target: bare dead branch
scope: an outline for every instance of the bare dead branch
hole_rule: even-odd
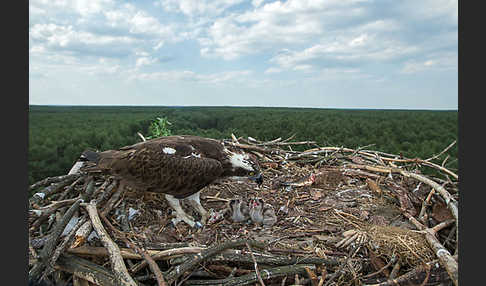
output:
[[[121,285],[129,285],[133,286],[137,285],[133,279],[128,272],[121,255],[119,250],[118,245],[113,242],[107,233],[102,224],[97,211],[95,203],[91,203],[86,205],[86,210],[87,210],[93,226],[103,244],[107,249],[109,253],[111,263],[111,267],[115,277],[115,280]]]

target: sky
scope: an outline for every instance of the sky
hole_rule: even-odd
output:
[[[186,0],[126,1],[104,0],[29,0],[29,104],[52,105],[150,105],[173,106],[269,106],[337,108],[418,109],[458,109],[458,0],[297,0],[277,1],[255,0]]]

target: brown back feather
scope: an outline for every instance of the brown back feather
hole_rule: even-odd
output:
[[[144,191],[160,192],[173,195],[178,198],[186,197],[200,190],[222,175],[223,171],[222,162],[225,157],[222,144],[215,140],[193,136],[166,136],[124,147],[117,150],[110,150],[99,153],[100,159],[97,165],[99,169],[124,179],[127,184],[134,188]],[[175,150],[175,154],[167,154],[163,148],[171,148]],[[200,157],[194,157],[193,153]]]

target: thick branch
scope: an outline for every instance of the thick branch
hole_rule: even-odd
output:
[[[79,206],[82,200],[77,200],[66,212],[61,220],[55,227],[49,239],[44,245],[43,249],[41,250],[40,255],[41,261],[37,263],[29,273],[29,277],[33,279],[33,280],[37,280],[40,275],[44,269],[56,246],[58,241],[61,234],[73,215],[75,211],[79,209]]]
[[[165,286],[167,285],[163,276],[163,275],[155,261],[153,260],[147,252],[143,250],[135,244],[126,238],[125,234],[114,227],[105,216],[102,215],[101,217],[111,230],[117,233],[125,243],[131,247],[132,249],[141,254],[144,259],[148,264],[150,268],[155,275],[158,285],[159,286]]]
[[[97,285],[110,286],[116,286],[117,284],[114,276],[109,270],[90,261],[73,255],[64,254],[60,256],[55,267],[55,268],[75,275]]]
[[[220,253],[226,249],[244,246],[247,242],[251,247],[256,247],[261,249],[265,247],[264,243],[252,240],[239,240],[235,241],[231,241],[206,249],[198,254],[191,260],[189,260],[182,264],[175,267],[175,269],[170,272],[165,276],[169,284],[173,282],[181,276],[186,272],[191,270],[195,267],[200,263]]]
[[[258,264],[276,266],[283,266],[293,264],[321,264],[329,266],[335,266],[339,264],[339,260],[330,258],[310,257],[304,257],[296,256],[292,257],[284,256],[264,256],[256,255],[255,258]],[[214,263],[235,263],[241,265],[251,265],[253,261],[250,255],[246,254],[228,253],[222,253],[208,259],[209,262]],[[190,258],[189,254],[188,256],[183,257],[182,262]]]
[[[64,252],[68,245],[68,243],[74,235],[75,231],[88,219],[85,216],[79,220],[75,226],[71,229],[63,240],[56,249],[53,254],[50,258],[48,263],[49,267],[50,268],[48,272],[50,272],[53,270],[57,260],[61,254],[63,252]]]
[[[255,151],[263,153],[279,153],[283,151],[279,149],[263,148],[257,146],[244,144],[236,143],[227,141],[223,143],[226,145],[228,145],[242,149],[244,149],[250,151]]]
[[[152,254],[151,253],[154,251],[148,251],[151,255],[153,260],[165,260],[181,256],[185,254],[196,254],[200,253],[200,252],[205,249],[198,247],[180,247],[182,248],[178,248],[161,251],[158,251]],[[141,261],[141,262],[133,266],[130,270],[132,273],[136,273],[142,269],[146,266],[147,266],[147,262],[145,261]]]
[[[408,285],[417,285],[423,282],[427,277],[427,272],[429,271],[435,282],[444,282],[449,280],[447,273],[441,265],[436,262],[439,260],[434,260],[429,262],[424,265],[421,265],[406,273],[399,277],[394,279],[390,279],[384,282],[376,284],[366,284],[363,286],[385,286]],[[430,278],[428,282],[432,282]]]
[[[418,228],[425,231],[425,237],[430,246],[435,253],[443,267],[446,269],[449,275],[456,286],[458,285],[458,263],[454,259],[447,249],[442,245],[436,237],[435,229],[438,231],[439,227],[433,229],[427,228],[412,216],[407,213],[403,214]],[[439,226],[444,227],[451,223],[451,221],[446,221],[442,223]]]
[[[81,175],[79,174],[73,174],[71,175],[65,175],[54,177],[49,177],[30,185],[29,190],[31,191],[41,187],[47,186],[53,183],[56,183],[61,182],[67,180],[72,182],[73,181]]]
[[[129,285],[133,286],[137,285],[133,279],[129,274],[125,265],[119,249],[117,244],[114,243],[110,238],[103,226],[97,212],[96,206],[94,203],[86,204],[86,209],[89,215],[92,222],[93,227],[97,233],[100,239],[103,244],[108,250],[111,263],[111,267],[116,279],[117,283],[121,285]]]
[[[407,177],[411,177],[428,185],[435,189],[442,197],[445,201],[447,206],[451,212],[455,219],[457,224],[459,222],[458,217],[458,209],[456,204],[456,200],[453,198],[451,194],[440,185],[432,180],[427,178],[422,175],[414,173],[409,172],[404,170],[399,171],[403,176]]]
[[[29,202],[31,205],[36,204],[37,204],[45,198],[60,191],[66,186],[70,184],[80,176],[79,174],[74,174],[72,175],[60,176],[64,178],[63,179],[46,187],[43,191],[36,193],[30,198]]]
[[[313,265],[300,264],[298,265],[294,265],[263,269],[259,272],[263,280],[270,279],[291,275],[297,274],[304,275],[307,273],[306,268],[314,270],[316,267]],[[239,286],[252,284],[258,281],[257,273],[252,273],[237,277],[218,280],[189,280],[185,282],[185,285],[219,285],[232,286],[237,285]]]

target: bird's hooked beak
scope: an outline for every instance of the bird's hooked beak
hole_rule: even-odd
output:
[[[261,173],[259,173],[253,176],[250,176],[249,179],[251,179],[251,180],[256,182],[258,185],[258,186],[262,185],[263,181],[263,177]]]

